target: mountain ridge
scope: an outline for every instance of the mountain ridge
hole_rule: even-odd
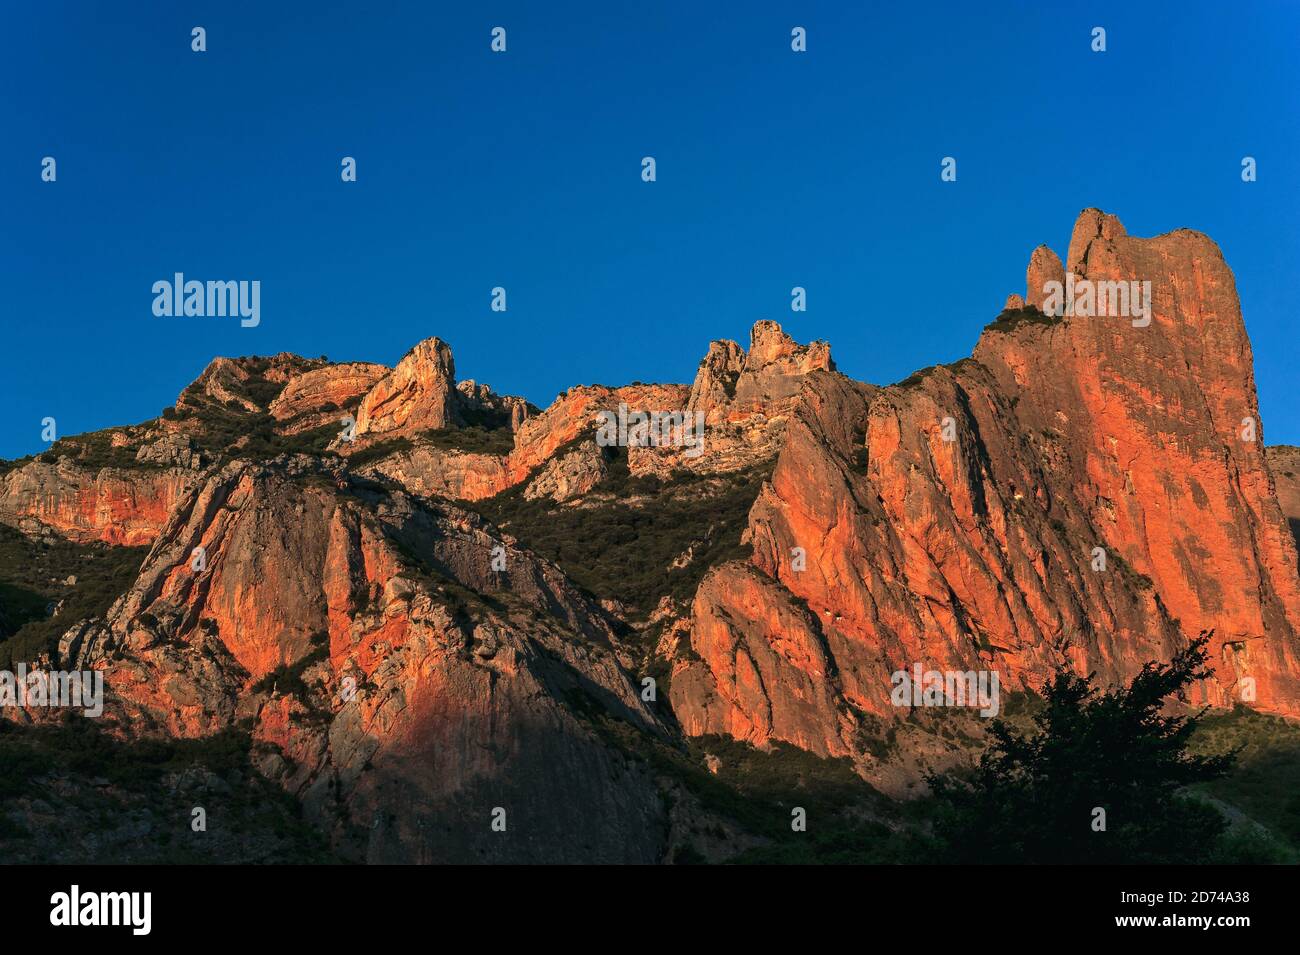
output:
[[[157,420],[65,440],[0,474],[0,519],[32,537],[151,546],[135,583],[102,617],[72,624],[42,658],[47,664],[105,669],[118,732],[200,738],[248,722],[260,771],[295,796],[345,856],[373,861],[539,859],[578,825],[590,838],[564,858],[652,862],[665,852],[665,783],[602,728],[609,719],[649,742],[718,737],[847,760],[865,781],[896,796],[920,793],[920,772],[968,761],[970,747],[939,735],[911,733],[903,752],[881,742],[914,716],[891,703],[891,674],[912,667],[999,672],[1007,693],[1030,692],[1061,664],[1116,685],[1207,631],[1216,671],[1186,703],[1300,716],[1300,566],[1291,527],[1300,522],[1299,463],[1287,449],[1265,449],[1247,337],[1231,272],[1211,239],[1186,229],[1145,240],[1128,236],[1117,218],[1090,208],[1076,222],[1064,262],[1090,283],[1151,281],[1150,325],[1125,315],[1045,314],[1044,284],[1065,279],[1063,261],[1043,245],[1031,253],[1025,288],[981,334],[970,357],[879,387],[836,371],[827,343],[796,344],[774,321],[757,322],[748,347],[714,341],[690,384],[573,386],[544,409],[456,376],[450,346],[431,337],[393,366],[279,356],[214,360]],[[606,447],[594,440],[599,411],[700,414],[706,453],[691,458],[679,442]],[[522,813],[535,841],[495,838],[486,821],[495,807]],[[643,581],[620,600],[592,588],[621,571]],[[541,811],[556,804],[588,807],[587,819]]]

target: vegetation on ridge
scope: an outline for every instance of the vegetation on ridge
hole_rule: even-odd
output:
[[[709,568],[728,560],[747,557],[751,549],[740,541],[749,510],[770,470],[770,463],[730,474],[706,476],[681,471],[668,482],[653,476],[632,476],[627,467],[626,448],[615,448],[611,457],[609,474],[580,502],[559,504],[545,496],[530,501],[523,496],[528,481],[473,506],[488,520],[519,539],[524,545],[557,563],[571,579],[595,597],[615,599],[639,616],[647,616],[664,595],[687,600]]]
[[[101,543],[77,544],[61,539],[31,539],[9,526],[0,524],[0,669],[11,669],[19,662],[31,662],[42,653],[52,649],[65,630],[82,619],[101,616],[134,581],[149,548],[113,546]],[[51,606],[58,606],[57,617],[48,612]]]

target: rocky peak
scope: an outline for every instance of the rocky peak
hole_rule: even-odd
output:
[[[264,411],[283,386],[294,377],[325,363],[318,359],[308,359],[289,353],[281,353],[268,357],[214,358],[196,380],[182,390],[175,404],[177,411],[202,413],[216,403],[229,411],[232,407],[254,414]]]
[[[829,344],[823,341],[816,341],[808,345],[798,345],[776,321],[762,320],[755,323],[751,331],[751,347],[746,359],[745,372],[756,373],[772,365],[779,365],[785,374],[804,374],[817,369],[834,370],[834,365],[831,360]]]
[[[746,364],[748,370],[756,370],[794,353],[799,346],[783,330],[777,322],[769,320],[760,320],[754,324],[751,330],[751,342]]]
[[[1025,304],[1044,311],[1044,302],[1047,296],[1045,289],[1048,282],[1056,282],[1064,285],[1065,279],[1064,267],[1059,257],[1048,245],[1039,245],[1031,254],[1026,273],[1026,289]]]
[[[1078,276],[1087,274],[1088,249],[1094,240],[1112,241],[1127,234],[1120,220],[1115,216],[1107,214],[1096,208],[1088,208],[1082,210],[1074,225],[1070,241],[1066,260],[1069,271]]]
[[[748,514],[753,559],[723,565],[698,589],[692,611],[690,652],[675,660],[671,690],[675,714],[690,734],[723,733],[761,745],[780,739],[819,753],[851,755],[872,779],[879,769],[857,741],[863,715],[903,716],[889,699],[891,673],[918,662],[941,669],[998,671],[1005,689],[1040,686],[1057,665],[1097,674],[1105,685],[1127,682],[1149,660],[1166,660],[1196,634],[1210,631],[1214,676],[1198,686],[1188,702],[1228,707],[1243,700],[1274,713],[1300,715],[1300,590],[1296,546],[1277,498],[1286,488],[1286,452],[1266,464],[1247,337],[1231,272],[1211,239],[1186,229],[1149,239],[1127,236],[1116,217],[1086,209],[1075,226],[1068,257],[1077,275],[1095,282],[1151,282],[1151,321],[1143,326],[1127,315],[1067,315],[1054,322],[997,322],[985,329],[973,358],[880,390],[829,374],[809,377],[791,409],[773,477]],[[1043,281],[1064,278],[1056,256],[1040,246],[1028,268],[1029,302],[1039,305]]]
[[[420,430],[450,427],[455,424],[455,368],[451,347],[436,336],[419,343],[383,378],[362,399],[357,418],[356,435],[410,435]]]
[[[388,373],[374,384],[361,400],[357,416],[357,447],[362,447],[377,440],[413,436],[425,431],[471,426],[494,430],[503,427],[515,432],[535,411],[522,397],[497,394],[486,384],[470,379],[457,383],[453,354],[449,345],[436,336],[419,343]]]
[[[361,398],[390,371],[383,365],[364,362],[352,362],[329,365],[311,370],[290,379],[283,390],[270,405],[269,410],[285,432],[290,434],[312,429],[336,421],[340,412],[355,409]]]
[[[496,427],[508,427],[513,433],[531,416],[532,408],[523,397],[496,394],[489,385],[467,379],[456,384],[458,406],[461,416],[467,423]]]
[[[745,352],[736,342],[728,340],[717,340],[712,342],[706,355],[699,365],[688,402],[688,411],[704,411],[707,418],[713,409],[722,407],[735,397],[736,383],[745,365]]]
[[[714,341],[698,370],[688,403],[688,411],[704,411],[709,425],[760,414],[770,417],[781,414],[799,388],[802,378],[816,370],[834,370],[829,344],[820,340],[805,346],[798,344],[774,321],[760,320],[751,329],[751,346],[747,355],[735,342],[727,340]]]

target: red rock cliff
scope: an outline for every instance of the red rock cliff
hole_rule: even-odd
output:
[[[1300,715],[1300,597],[1295,544],[1280,510],[1264,455],[1250,351],[1231,273],[1213,241],[1186,229],[1149,240],[1129,237],[1115,218],[1087,209],[1076,224],[1067,259],[1081,280],[1152,283],[1151,322],[1124,316],[1048,318],[1035,308],[1006,314],[983,333],[972,359],[921,373],[898,385],[879,389],[821,371],[807,377],[771,481],[750,512],[753,562],[716,568],[695,596],[690,652],[675,664],[671,697],[687,733],[722,732],[761,744],[774,739],[867,761],[857,730],[864,714],[892,716],[890,674],[919,662],[932,669],[997,670],[1005,687],[1039,686],[1060,661],[1111,683],[1130,678],[1146,660],[1165,659],[1190,636],[1213,628],[1214,680],[1199,686],[1199,702],[1228,706],[1254,691],[1258,707]],[[1061,277],[1059,261],[1040,248],[1029,267],[1028,301],[1043,301],[1033,282]],[[1105,549],[1106,564],[1098,571],[1095,548]]]

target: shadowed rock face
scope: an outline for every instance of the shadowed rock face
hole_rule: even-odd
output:
[[[1146,660],[1165,659],[1190,635],[1212,628],[1215,678],[1199,686],[1200,702],[1230,706],[1253,677],[1260,708],[1300,714],[1300,598],[1295,545],[1275,496],[1263,451],[1250,353],[1231,272],[1212,241],[1186,229],[1150,240],[1128,237],[1115,218],[1088,209],[1076,224],[1069,257],[1076,275],[1095,281],[1152,281],[1153,321],[1140,329],[1126,317],[1007,320],[989,326],[969,360],[880,389],[821,372],[808,377],[790,422],[773,478],[750,512],[755,567],[720,567],[695,596],[690,658],[677,661],[672,690],[675,709],[688,733],[727,732],[761,744],[773,739],[868,760],[854,740],[855,719],[861,713],[890,714],[890,674],[919,662],[932,669],[996,669],[1005,687],[1039,686],[1060,661],[1112,683],[1130,678]],[[1029,274],[1049,274],[1059,267],[1040,249]],[[1106,571],[1093,570],[1093,547],[1106,548]],[[1256,422],[1255,440],[1243,440],[1243,419]],[[793,570],[795,547],[806,551],[806,568]]]
[[[1275,446],[1267,449],[1267,459],[1274,478],[1278,502],[1296,540],[1300,543],[1300,449],[1292,446]]]
[[[265,773],[299,796],[314,822],[331,833],[342,852],[369,861],[658,861],[663,811],[654,782],[596,739],[568,702],[587,699],[653,734],[663,732],[615,660],[604,614],[574,589],[557,569],[498,539],[478,517],[368,484],[343,486],[305,457],[266,466],[236,463],[212,475],[177,507],[132,587],[103,621],[72,629],[63,639],[58,657],[69,667],[103,669],[113,698],[107,716],[132,732],[203,736],[242,718],[252,719]],[[505,833],[490,829],[495,806],[510,807]],[[196,572],[190,555],[203,546],[207,568]],[[500,546],[508,569],[492,570],[493,548]]]

